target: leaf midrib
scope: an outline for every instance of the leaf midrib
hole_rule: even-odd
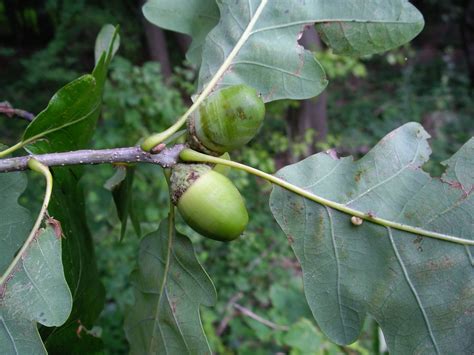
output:
[[[309,23],[313,23],[317,24],[322,23],[345,23],[368,24],[373,24],[396,25],[414,25],[418,23],[417,21],[410,22],[406,21],[394,21],[374,20],[370,20],[336,19],[306,19],[308,20],[296,21],[279,25],[271,26],[264,27],[251,32],[250,35],[253,35],[262,32],[270,31],[301,25],[306,25]]]

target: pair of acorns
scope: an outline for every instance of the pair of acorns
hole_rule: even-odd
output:
[[[220,241],[230,241],[239,237],[246,228],[249,217],[242,197],[232,182],[215,167],[204,164],[177,164],[172,168],[171,181],[171,196],[181,215],[188,225],[203,236]],[[238,85],[223,89],[208,97],[188,121],[188,144],[194,149],[210,155],[219,156],[247,144],[257,133],[262,125],[265,114],[265,104],[253,88],[243,85]]]

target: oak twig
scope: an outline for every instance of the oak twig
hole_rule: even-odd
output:
[[[102,164],[125,163],[143,163],[156,164],[166,168],[175,165],[179,159],[179,154],[186,146],[182,144],[178,144],[170,148],[166,148],[156,154],[146,152],[139,147],[132,147],[97,150],[82,150],[67,152],[25,156],[13,158],[0,159],[0,173],[4,173],[18,171],[23,171],[28,169],[28,161],[33,158],[42,164],[48,167],[76,165],[91,165]]]
[[[15,116],[16,116],[25,120],[29,122],[33,121],[35,117],[35,115],[31,113],[24,110],[20,109],[13,108],[9,102],[5,101],[6,102],[0,102],[0,113],[2,113],[11,118]]]
[[[284,331],[288,331],[289,327],[288,326],[276,324],[259,316],[250,310],[242,306],[237,303],[234,303],[233,306],[235,308],[242,314],[251,318],[260,323],[265,325],[270,328],[276,330]]]
[[[231,320],[235,317],[236,313],[236,312],[233,311],[233,307],[235,303],[239,301],[244,296],[242,292],[238,291],[235,295],[233,295],[227,303],[225,309],[226,315],[220,322],[216,332],[219,337],[223,334]]]

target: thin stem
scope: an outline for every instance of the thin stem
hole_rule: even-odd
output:
[[[235,312],[233,312],[233,308],[234,304],[240,300],[245,295],[240,291],[239,291],[230,298],[226,305],[224,309],[225,311],[225,315],[219,324],[216,331],[217,335],[220,336],[223,334],[231,320],[235,317]]]
[[[0,152],[0,158],[5,156],[36,141],[48,135],[49,134],[70,126],[76,124],[84,119],[87,116],[82,116],[82,117],[63,125],[59,127],[54,127],[41,132],[31,137],[26,139],[22,139],[20,142],[4,151]],[[94,108],[94,110],[98,108],[101,105],[97,104]]]
[[[186,122],[188,118],[194,111],[197,107],[197,103],[201,104],[203,100],[198,100],[203,96],[201,95],[198,99],[179,120],[170,127],[164,131],[153,135],[145,139],[141,146],[144,151],[151,151],[154,147],[163,142],[170,137],[176,133]]]
[[[279,325],[261,317],[253,312],[247,308],[244,307],[237,303],[234,303],[233,306],[235,308],[241,313],[266,326],[272,329],[282,331],[288,331],[290,327],[283,325]]]
[[[81,150],[69,152],[55,153],[35,155],[33,157],[42,164],[48,167],[90,164],[135,163],[144,163],[157,164],[163,167],[170,167],[177,163],[180,151],[185,147],[181,143],[170,148],[167,148],[156,154],[149,153],[144,151],[139,147],[132,147],[97,150]],[[29,161],[32,156],[23,156],[23,157],[4,159],[0,159],[0,173],[27,170]]]
[[[23,147],[23,142],[20,142],[2,151],[0,151],[0,158],[2,158],[10,154]]]
[[[426,230],[419,228],[395,222],[374,216],[369,213],[366,213],[350,208],[343,204],[332,201],[316,195],[292,184],[284,180],[251,167],[235,162],[206,155],[189,149],[185,149],[180,153],[180,157],[183,161],[192,162],[198,162],[219,164],[228,166],[242,170],[262,178],[289,191],[293,192],[312,201],[349,215],[358,217],[364,220],[387,227],[402,231],[419,235],[435,239],[442,240],[458,244],[465,245],[474,246],[474,240],[470,240]]]
[[[164,295],[170,264],[171,255],[171,251],[173,243],[175,230],[175,209],[171,199],[171,189],[170,191],[170,208],[168,218],[168,239],[164,269],[163,274],[162,283],[160,287],[160,292],[158,298],[157,306],[155,317],[154,329],[152,334],[156,334],[157,330],[156,328],[158,323],[157,319],[160,311],[161,299]],[[170,184],[169,177],[169,172],[165,170],[164,172],[168,185]],[[157,338],[152,336],[151,341]]]
[[[26,121],[30,122],[34,120],[35,116],[31,113],[24,110],[15,108],[11,106],[8,102],[5,101],[0,103],[0,113],[2,113],[9,117],[13,117],[15,116],[21,118]]]
[[[35,238],[43,220],[45,215],[51,198],[53,183],[53,178],[50,171],[48,167],[42,164],[34,159],[30,159],[28,163],[28,167],[32,170],[41,174],[45,177],[46,185],[45,195],[41,209],[32,230],[21,248],[9,266],[0,279],[0,288],[3,288],[4,284],[7,280],[20,261],[24,256],[28,248]]]
[[[212,79],[197,98],[193,104],[178,121],[165,131],[151,136],[146,139],[141,146],[144,151],[149,151],[175,133],[184,125],[191,114],[198,108],[214,89],[225,73],[231,65],[236,56],[252,34],[253,29],[269,0],[262,0],[250,22],[231,52],[222,64]]]

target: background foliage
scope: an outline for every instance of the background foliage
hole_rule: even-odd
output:
[[[357,60],[338,57],[325,49],[317,56],[329,74],[327,113],[330,134],[316,141],[314,131],[296,140],[289,135],[288,113],[302,105],[293,101],[276,102],[269,105],[266,125],[249,148],[237,153],[235,159],[269,172],[306,154],[309,145],[318,150],[336,147],[339,153],[361,156],[387,132],[409,121],[420,121],[434,138],[431,142],[435,154],[427,169],[439,176],[443,170],[439,163],[454,153],[474,132],[474,107],[463,49],[464,43],[457,26],[463,13],[463,3],[431,0],[418,2],[428,22],[423,35],[410,45],[382,56],[374,56]],[[93,45],[96,34],[104,23],[120,23],[122,43],[119,55],[112,63],[105,91],[103,112],[93,145],[99,148],[135,144],[143,135],[166,128],[186,106],[196,72],[186,61],[178,40],[169,33],[165,33],[173,70],[172,76],[162,76],[160,63],[150,61],[150,51],[146,44],[146,30],[137,1],[48,0],[42,4],[32,1],[0,1],[0,101],[6,100],[16,106],[38,114],[58,87],[93,68]],[[252,217],[246,236],[237,243],[221,244],[191,234],[198,256],[219,290],[217,306],[203,310],[205,329],[213,349],[222,354],[285,352],[294,354],[353,352],[378,354],[380,342],[377,328],[370,322],[366,323],[364,337],[351,349],[341,349],[329,343],[317,329],[302,295],[301,272],[285,237],[271,216],[268,206],[270,186],[240,172],[232,172],[231,177],[245,196]],[[114,173],[113,167],[87,168],[81,185],[86,193],[90,228],[95,242],[100,274],[106,290],[106,305],[96,325],[88,332],[102,337],[107,354],[127,353],[128,347],[122,327],[125,310],[133,301],[133,289],[127,278],[135,266],[139,240],[131,226],[127,229],[124,243],[119,242],[120,226],[110,193],[102,187]],[[159,168],[139,166],[134,177],[135,203],[142,223],[142,236],[154,229],[167,212],[167,195]],[[0,129],[8,139],[2,143],[14,143],[25,124],[1,118]],[[22,200],[22,205],[37,206],[38,187],[32,182]],[[240,306],[273,323],[274,328],[263,325],[242,312]],[[258,194],[261,198],[249,198]]]

